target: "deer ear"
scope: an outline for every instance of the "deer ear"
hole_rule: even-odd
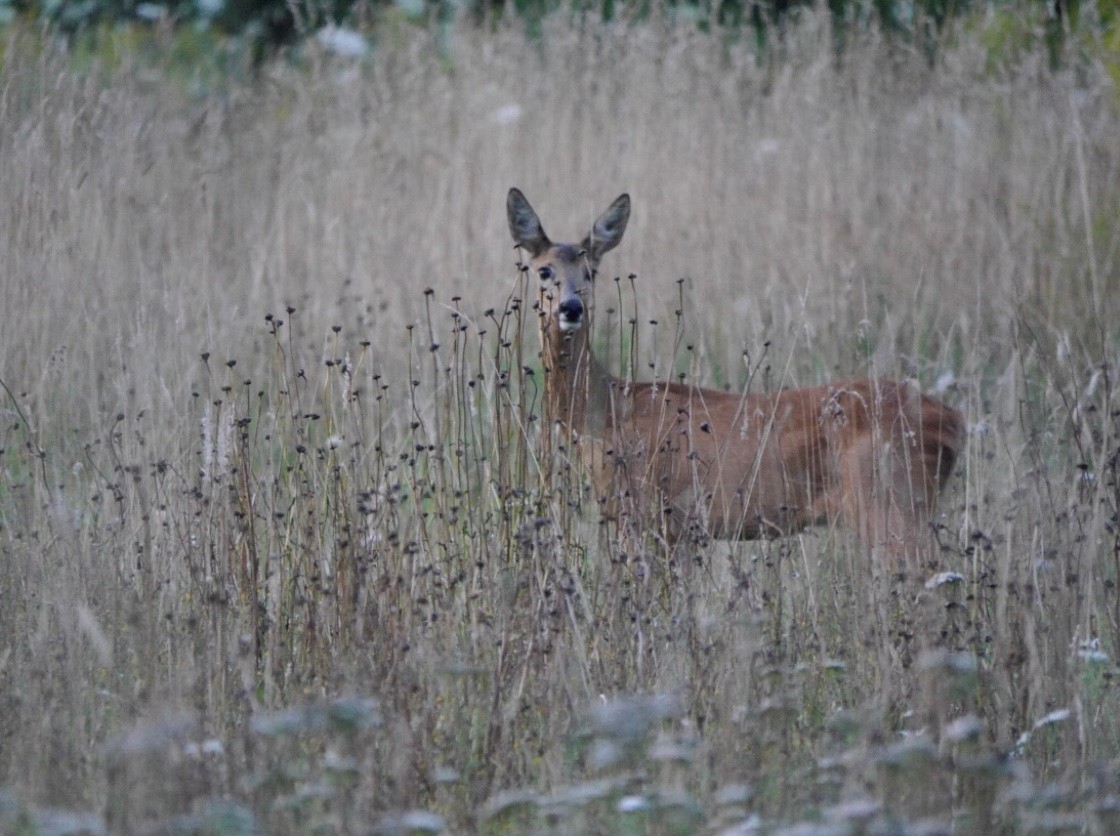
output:
[[[516,244],[529,252],[531,256],[537,256],[551,246],[551,242],[545,233],[537,215],[520,190],[512,187],[507,195],[507,217],[511,234]]]
[[[628,194],[621,194],[611,205],[594,223],[591,233],[585,238],[581,245],[591,260],[597,262],[601,256],[619,244],[626,229],[630,213],[630,198]]]

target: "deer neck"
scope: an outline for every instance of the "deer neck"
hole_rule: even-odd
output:
[[[608,374],[591,351],[590,342],[590,322],[585,322],[581,329],[574,331],[562,331],[554,318],[550,317],[552,321],[542,324],[541,333],[548,417],[550,421],[559,423],[564,431],[575,437],[585,436],[602,437],[613,415],[611,400],[616,388],[614,378]]]

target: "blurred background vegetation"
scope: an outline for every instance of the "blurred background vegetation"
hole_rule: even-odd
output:
[[[141,41],[150,30],[175,31],[180,50],[194,51],[196,59],[215,49],[246,53],[254,64],[282,49],[298,46],[317,33],[330,50],[355,53],[371,47],[381,24],[402,22],[448,26],[452,20],[465,18],[482,25],[510,16],[524,22],[530,34],[539,34],[541,21],[554,12],[567,15],[574,22],[588,19],[641,21],[660,16],[679,21],[690,21],[705,30],[717,27],[735,37],[752,37],[763,49],[781,44],[782,34],[816,0],[0,0],[0,26],[20,19],[45,24],[89,47],[123,37]],[[1115,52],[1120,46],[1116,0],[826,0],[840,49],[852,30],[880,29],[896,38],[919,43],[931,56],[947,25],[957,21],[984,28],[990,48],[998,55],[1023,49],[1035,37],[1043,37],[1053,62],[1060,61],[1071,34],[1090,31]]]

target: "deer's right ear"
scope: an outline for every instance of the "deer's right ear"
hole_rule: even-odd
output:
[[[536,256],[545,251],[551,244],[535,212],[520,190],[512,187],[507,196],[507,217],[511,234],[515,242],[532,256]]]

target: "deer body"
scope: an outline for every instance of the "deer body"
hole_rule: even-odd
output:
[[[869,547],[899,558],[919,551],[927,522],[963,444],[964,422],[957,412],[905,383],[886,379],[863,379],[764,394],[739,394],[674,383],[627,383],[609,374],[591,353],[585,303],[601,256],[620,242],[629,217],[629,197],[623,194],[597,221],[581,245],[551,243],[525,196],[513,188],[506,203],[513,240],[530,254],[529,268],[540,280],[539,310],[546,393],[550,418],[557,422],[593,478],[599,498],[612,513],[641,513],[669,539],[747,539],[791,533],[818,522],[844,521]]]

